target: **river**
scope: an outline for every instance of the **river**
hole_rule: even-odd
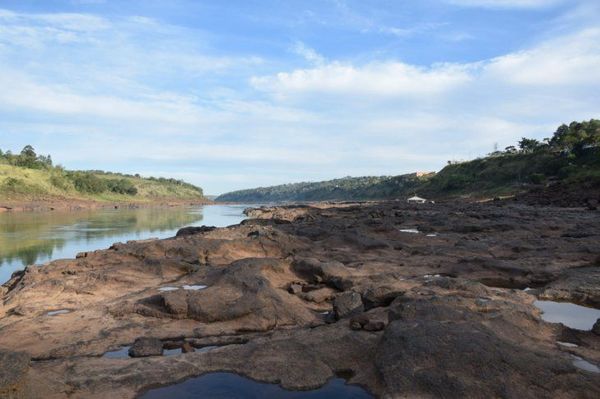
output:
[[[109,209],[68,212],[30,212],[0,213],[0,284],[6,282],[14,272],[32,264],[42,264],[56,259],[74,258],[76,253],[107,248],[115,242],[153,238],[165,238],[174,236],[178,229],[184,226],[195,226],[204,225],[222,227],[239,223],[245,218],[243,211],[247,205],[210,205],[191,207],[163,207],[128,209]]]

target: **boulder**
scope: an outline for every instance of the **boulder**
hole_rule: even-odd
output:
[[[291,283],[288,288],[288,292],[291,294],[298,294],[302,292],[302,285],[295,283]]]
[[[364,308],[361,296],[360,294],[350,291],[352,292],[345,292],[335,297],[333,305],[335,314],[338,320],[344,318],[353,316],[363,312]]]
[[[384,329],[386,325],[384,321],[378,320],[371,320],[362,327],[366,331],[372,331],[370,332],[380,331]]]
[[[163,344],[161,340],[157,338],[149,337],[141,337],[137,338],[129,350],[129,356],[134,357],[162,356],[163,352]]]
[[[369,319],[367,315],[365,314],[361,314],[351,318],[349,324],[350,328],[354,330],[361,330],[368,322],[369,324]]]
[[[388,286],[378,286],[376,287],[371,287],[364,291],[363,296],[364,305],[366,310],[376,307],[384,306],[388,306],[395,298],[404,294],[404,291]]]
[[[166,309],[170,314],[179,316],[183,315],[187,315],[188,310],[187,297],[187,293],[183,290],[175,290],[177,291],[166,292],[161,294],[164,305]]]
[[[216,229],[216,227],[212,226],[190,226],[179,229],[176,234],[176,237],[181,237],[193,235],[212,231]]]
[[[340,290],[347,290],[352,286],[352,282],[347,278],[351,276],[351,273],[349,269],[345,267],[343,263],[336,261],[322,262],[314,258],[302,258],[295,261],[292,266],[294,271],[299,275],[313,283],[323,282]]]

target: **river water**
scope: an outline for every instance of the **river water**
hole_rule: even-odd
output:
[[[68,212],[30,212],[0,213],[0,284],[6,282],[14,272],[32,264],[42,264],[55,259],[74,258],[77,253],[111,247],[112,243],[152,238],[165,238],[174,236],[178,229],[184,226],[198,226],[203,225],[221,227],[239,223],[245,218],[243,211],[247,205],[210,205],[191,207],[164,207],[129,209],[109,209]]]

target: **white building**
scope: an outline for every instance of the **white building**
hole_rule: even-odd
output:
[[[426,203],[427,201],[426,199],[419,197],[415,195],[415,196],[408,198],[407,201],[409,203]]]

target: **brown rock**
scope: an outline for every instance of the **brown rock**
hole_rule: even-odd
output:
[[[364,325],[363,329],[367,331],[380,331],[384,329],[386,325],[383,321],[376,320],[372,320],[370,321]]]
[[[161,340],[157,338],[147,337],[141,337],[137,338],[129,350],[129,356],[134,357],[138,357],[159,356],[163,354],[163,344]]]
[[[188,353],[195,352],[195,350],[189,342],[184,342],[182,346],[181,347],[183,353]]]
[[[361,295],[355,292],[347,292],[337,295],[333,303],[335,315],[338,320],[347,317],[353,316],[360,313],[364,312],[364,307],[362,302]]]
[[[330,288],[325,287],[304,293],[301,294],[301,298],[308,301],[316,303],[321,303],[329,300],[334,297],[335,291]]]
[[[294,283],[291,283],[288,288],[288,292],[291,294],[297,294],[301,293],[303,289],[302,285]]]
[[[30,358],[26,353],[18,352],[13,352],[4,350],[0,350],[0,397],[5,398],[25,398],[24,386],[29,368]]]

